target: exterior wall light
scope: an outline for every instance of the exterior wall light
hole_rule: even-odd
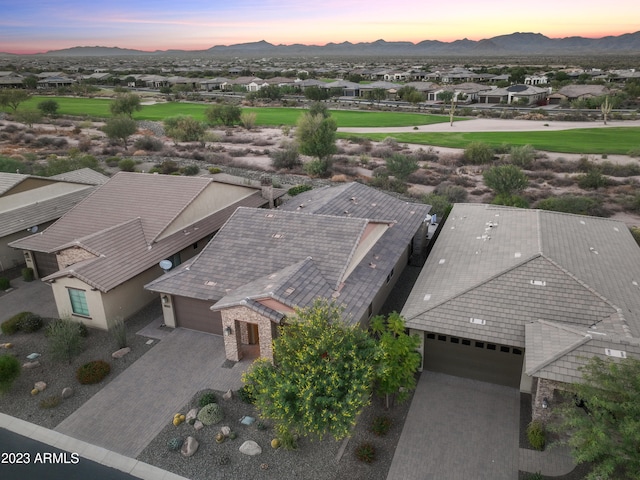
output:
[[[549,403],[547,397],[544,397],[542,401],[542,408],[545,409],[549,408]]]
[[[166,295],[162,295],[161,299],[164,306],[169,304],[169,297]]]
[[[224,330],[224,335],[226,336],[230,336],[233,332],[230,326],[226,326]]]

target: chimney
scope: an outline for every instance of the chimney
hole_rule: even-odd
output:
[[[262,192],[262,198],[269,200],[269,208],[274,208],[273,187],[272,180],[271,176],[267,175],[262,175],[260,179],[261,186]]]

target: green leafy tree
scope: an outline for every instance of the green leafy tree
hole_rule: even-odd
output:
[[[26,89],[34,90],[36,89],[38,84],[38,80],[37,77],[33,76],[29,76],[24,78],[22,82]]]
[[[30,127],[35,123],[39,122],[42,118],[42,113],[38,110],[34,110],[30,109],[28,110],[25,109],[15,112],[14,116],[17,121],[25,124]]]
[[[312,156],[318,160],[313,164],[316,169],[315,173],[321,175],[325,174],[331,169],[331,157],[337,150],[336,143],[336,135],[337,125],[334,119],[329,116],[326,117],[321,114],[313,115],[309,111],[300,117],[297,123],[296,136],[301,154]]]
[[[376,88],[366,92],[366,96],[372,103],[381,101],[386,99],[387,97],[387,92],[385,89],[381,88]]]
[[[109,107],[113,116],[125,115],[132,118],[134,112],[142,109],[140,96],[134,93],[125,93],[117,95],[115,99],[111,103]]]
[[[256,406],[262,416],[273,421],[279,437],[285,446],[295,447],[295,435],[319,437],[330,435],[339,440],[349,435],[359,413],[369,402],[375,371],[380,352],[373,338],[357,326],[347,326],[342,319],[340,308],[326,300],[317,300],[313,306],[297,310],[296,315],[280,328],[280,334],[273,342],[275,365],[264,359],[256,361],[242,377],[254,397]]]
[[[49,100],[44,100],[38,103],[37,108],[41,111],[43,115],[54,116],[56,115],[59,107],[58,101],[51,99],[47,99]]]
[[[102,128],[102,129],[109,138],[115,140],[121,140],[126,149],[128,138],[137,131],[137,125],[134,120],[126,116],[116,116],[108,119],[106,123]]]
[[[571,433],[568,442],[577,463],[589,462],[593,467],[586,478],[590,480],[625,479],[637,479],[640,466],[640,359],[628,358],[620,361],[606,360],[594,356],[582,369],[583,382],[572,385],[572,389],[578,400],[584,402],[586,409],[578,409],[572,403],[560,407],[562,422],[558,430]]]
[[[12,355],[4,354],[6,355],[0,355],[0,394],[7,392],[11,387],[13,383],[18,377],[20,374],[21,369],[20,362]]]
[[[166,134],[171,137],[177,142],[181,142],[202,141],[206,130],[205,125],[194,118],[190,116],[182,115],[166,118],[164,124]]]
[[[510,196],[525,189],[528,184],[528,178],[519,168],[514,165],[498,165],[490,168],[484,171],[483,176],[485,185],[493,190],[497,195]]]
[[[204,113],[209,123],[213,125],[220,124],[227,126],[233,126],[241,121],[242,110],[239,106],[230,104],[216,104],[207,108]]]
[[[386,166],[388,171],[397,179],[405,183],[409,176],[419,168],[418,162],[414,157],[405,155],[398,153],[394,153],[386,159]]]
[[[309,114],[313,115],[314,116],[319,114],[323,116],[324,118],[328,118],[330,115],[330,113],[326,105],[320,102],[313,102],[309,107],[309,111],[308,109]]]
[[[330,97],[330,92],[325,88],[321,88],[317,86],[305,87],[304,94],[306,98],[313,101],[318,102],[329,99]]]
[[[0,106],[5,107],[9,107],[14,113],[20,104],[30,99],[31,95],[27,91],[18,89],[4,89],[0,91]]]
[[[420,354],[416,351],[420,344],[420,337],[416,335],[407,335],[404,318],[396,312],[392,312],[386,320],[383,316],[375,316],[371,322],[371,330],[377,338],[382,351],[382,357],[376,377],[376,385],[378,393],[385,396],[385,407],[388,409],[395,399],[402,402],[409,396],[409,392],[415,389],[416,383],[415,375],[420,365]]]

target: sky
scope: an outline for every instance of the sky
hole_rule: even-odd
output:
[[[0,0],[0,52],[21,53],[36,53],[76,46],[101,46],[130,48],[148,51],[173,49],[196,50],[209,48],[215,45],[227,45],[264,40],[274,44],[293,44],[324,45],[330,42],[369,42],[377,40],[418,42],[424,40],[451,41],[464,38],[475,40],[516,32],[535,32],[554,38],[580,36],[594,38],[640,31],[640,2],[636,0],[609,0],[605,2],[578,0],[540,0],[533,2],[508,2],[504,0],[314,0]]]

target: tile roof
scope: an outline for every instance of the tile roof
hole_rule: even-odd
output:
[[[30,175],[14,173],[10,173],[0,172],[0,196],[7,192],[20,183],[30,177]]]
[[[84,168],[55,175],[47,178],[69,182],[80,183],[91,185],[101,185],[105,183],[109,180],[109,177],[90,168]]]
[[[597,331],[609,338],[640,337],[640,250],[624,224],[612,220],[553,212],[474,204],[455,204],[403,309],[408,327],[521,347],[527,346],[527,357],[533,367],[567,346],[567,331],[582,332],[575,335],[585,335],[587,331]],[[527,328],[543,336],[555,331],[556,341],[541,348],[539,344],[530,342]],[[484,324],[471,323],[472,317],[484,320]],[[534,328],[528,325],[539,321],[544,322]],[[560,327],[550,327],[545,322],[552,322]]]
[[[418,229],[430,209],[428,205],[410,204],[363,185],[354,183],[308,191],[296,197],[275,211],[239,208],[204,250],[194,259],[147,285],[150,290],[218,302],[217,308],[240,304],[244,301],[270,297],[292,307],[310,305],[315,298],[332,296],[345,305],[345,318],[360,319]],[[358,248],[369,233],[371,225],[381,223],[388,225],[377,241],[364,253]],[[358,262],[353,270],[348,270],[350,262]]]
[[[129,279],[156,265],[160,261],[218,230],[239,206],[259,207],[267,203],[258,189],[247,188],[249,194],[237,199],[227,199],[229,203],[203,218],[195,219],[178,231],[165,237],[157,238],[213,181],[209,178],[183,177],[128,173],[119,173],[59,220],[41,233],[13,242],[10,246],[36,251],[57,252],[71,248],[82,248],[96,257],[70,265],[44,279],[49,280],[68,275],[75,276],[98,290],[106,292]]]

